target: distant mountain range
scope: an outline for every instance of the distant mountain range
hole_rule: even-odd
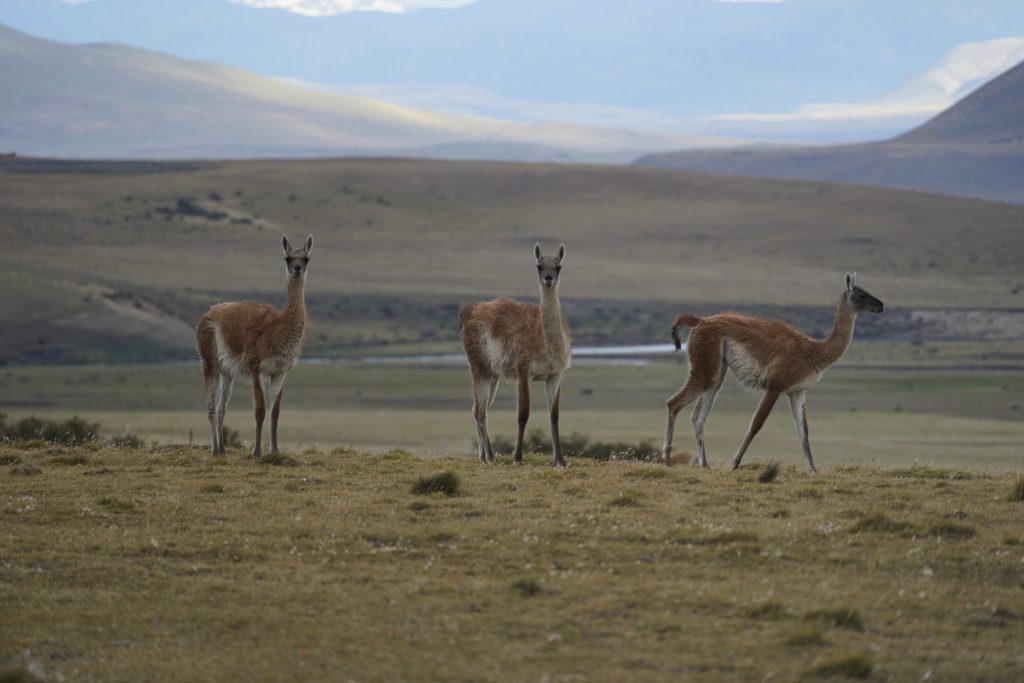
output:
[[[590,126],[524,124],[476,117],[441,115],[371,99],[312,89],[212,63],[187,60],[145,50],[110,44],[75,46],[41,40],[0,25],[0,150],[25,155],[82,158],[233,158],[347,155],[398,155],[427,157],[578,161],[627,161],[646,151],[712,142],[678,135],[646,135]]]
[[[1024,66],[1024,62],[989,82],[953,106],[922,125],[898,137],[877,143],[799,148],[742,148],[702,151],[688,150],[647,155],[634,162],[640,165],[745,176],[770,177],[855,183],[1019,203],[1024,203]]]
[[[1,0],[0,23],[31,35],[72,44],[113,43],[240,68],[253,73],[324,85],[430,111],[522,122],[556,121],[660,132],[684,130],[695,135],[742,137],[747,141],[840,142],[887,138],[916,125],[942,108],[907,112],[905,100],[960,95],[1004,69],[1002,56],[1016,51],[1006,40],[1021,42],[1024,5],[1009,1],[980,3],[975,0],[797,0],[771,2],[698,0],[644,0],[640,2],[595,2],[591,0],[478,0],[457,9],[422,9],[402,14],[356,11],[317,17],[300,15],[280,8],[298,5],[296,0]],[[390,4],[382,1],[305,0],[306,7],[329,14],[332,8]],[[836,119],[837,108],[854,114]],[[869,116],[857,104],[870,103]]]

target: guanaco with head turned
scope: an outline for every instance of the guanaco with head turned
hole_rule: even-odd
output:
[[[494,399],[501,378],[513,378],[517,381],[518,429],[513,458],[516,463],[522,462],[523,438],[530,410],[529,384],[531,380],[545,382],[550,418],[552,446],[556,466],[565,467],[558,431],[560,392],[563,375],[570,365],[571,345],[569,329],[561,313],[558,292],[559,279],[566,246],[561,244],[555,257],[544,257],[538,243],[534,250],[540,290],[540,305],[520,302],[505,298],[486,302],[468,304],[460,310],[459,324],[462,343],[470,366],[474,401],[472,412],[476,423],[479,460],[485,464],[493,464],[495,458],[487,429],[487,412]]]
[[[696,400],[691,419],[696,438],[699,465],[703,468],[707,467],[703,435],[704,425],[728,369],[732,370],[738,381],[747,388],[764,393],[743,440],[732,461],[732,469],[738,468],[745,452],[782,394],[788,395],[798,436],[801,441],[808,471],[816,472],[808,439],[806,391],[818,381],[825,370],[841,358],[851,342],[857,314],[861,312],[882,313],[884,303],[856,285],[856,274],[846,273],[846,286],[837,304],[833,328],[827,340],[814,340],[784,322],[740,313],[728,312],[704,318],[686,314],[680,315],[670,329],[677,349],[681,348],[679,329],[684,326],[691,327],[688,340],[689,374],[685,385],[667,401],[668,420],[663,450],[663,460],[669,464],[675,419],[682,408]]]
[[[202,362],[206,399],[211,430],[211,452],[213,456],[224,455],[223,432],[224,419],[234,380],[240,376],[252,382],[254,392],[256,431],[252,455],[255,460],[261,456],[262,429],[267,405],[271,405],[270,453],[278,453],[278,422],[284,382],[288,372],[295,364],[300,354],[307,320],[304,298],[304,284],[313,240],[310,234],[303,247],[293,248],[286,236],[281,236],[288,279],[286,306],[280,311],[267,304],[249,301],[221,303],[214,305],[201,317],[197,326],[197,345]]]

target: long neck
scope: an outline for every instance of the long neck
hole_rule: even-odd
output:
[[[565,334],[556,284],[550,288],[540,285],[540,299],[541,321],[545,342],[549,345],[562,345],[565,341]]]
[[[304,298],[304,289],[305,277],[290,277],[288,281],[286,304],[282,312],[282,316],[292,324],[300,326],[305,325],[306,313]]]
[[[846,304],[842,297],[837,305],[833,328],[828,338],[817,343],[816,363],[822,370],[833,364],[841,358],[851,343],[856,318],[856,314]]]

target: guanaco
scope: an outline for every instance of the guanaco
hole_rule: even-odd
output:
[[[293,249],[286,235],[281,237],[288,279],[286,306],[280,311],[267,304],[249,301],[220,303],[212,306],[200,319],[197,326],[197,344],[203,367],[205,392],[211,431],[211,452],[213,456],[224,455],[223,428],[226,409],[235,379],[240,376],[245,380],[251,380],[254,394],[256,431],[252,457],[257,460],[261,454],[262,428],[268,404],[272,406],[270,432],[270,453],[278,453],[278,421],[285,377],[300,356],[307,319],[304,297],[304,287],[313,241],[310,234],[303,247]]]
[[[530,409],[529,384],[531,380],[545,382],[550,419],[552,446],[556,466],[565,467],[558,430],[560,393],[563,375],[570,366],[571,342],[568,326],[561,313],[558,291],[560,273],[565,254],[565,244],[560,245],[556,257],[543,257],[540,245],[536,243],[534,251],[540,291],[540,305],[504,299],[468,304],[459,311],[460,334],[472,375],[473,407],[472,412],[476,422],[479,460],[485,464],[493,464],[494,455],[487,428],[487,412],[494,399],[501,378],[513,378],[517,381],[518,426],[513,459],[517,464],[522,461],[523,439]]]
[[[688,341],[689,373],[685,386],[667,400],[668,420],[662,455],[665,463],[669,464],[675,419],[681,409],[696,399],[691,418],[696,438],[699,465],[703,468],[707,467],[703,435],[704,425],[728,369],[732,370],[738,381],[746,388],[764,393],[743,440],[732,461],[732,469],[738,468],[745,452],[782,393],[788,394],[798,436],[802,443],[807,469],[816,472],[808,439],[806,391],[818,381],[825,370],[841,358],[851,342],[857,314],[861,312],[882,313],[884,303],[856,285],[856,274],[846,273],[846,286],[837,303],[832,332],[826,340],[814,340],[784,322],[741,313],[727,312],[705,318],[684,314],[679,316],[670,329],[677,349],[681,348],[679,328],[686,326],[691,328]]]

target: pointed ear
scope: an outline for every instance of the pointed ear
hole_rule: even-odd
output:
[[[565,252],[565,247],[564,243],[560,244],[557,257],[557,261],[560,263],[564,258]]]
[[[290,252],[290,243],[286,235],[282,235],[282,244],[284,251],[286,255]]]
[[[846,275],[846,281],[847,291],[852,291],[856,281],[856,273],[851,273],[847,272]]]
[[[535,256],[537,261],[540,262],[540,261],[542,257],[540,244],[536,242],[535,247]]]
[[[311,233],[307,238],[304,248],[306,255],[308,256],[313,246],[313,239]]]

